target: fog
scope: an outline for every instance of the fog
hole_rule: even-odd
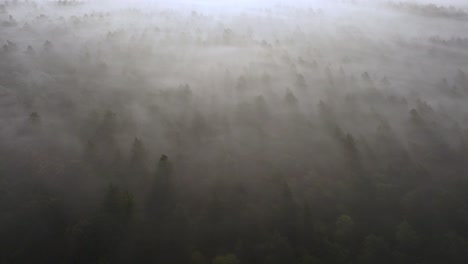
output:
[[[468,2],[463,0],[372,1],[368,0],[253,1],[177,0],[98,1],[0,0],[0,263],[281,263],[467,263],[468,239]]]

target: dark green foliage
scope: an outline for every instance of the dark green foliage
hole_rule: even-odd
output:
[[[217,256],[213,259],[212,264],[240,264],[240,262],[236,256],[237,255],[232,254],[229,254],[225,255]]]
[[[359,263],[365,264],[369,263],[393,263],[391,256],[391,252],[389,246],[386,242],[384,238],[373,235],[370,235],[365,238],[363,249],[359,257]]]
[[[191,260],[190,263],[193,264],[209,264],[208,260],[206,258],[202,253],[198,251],[194,251],[191,256]]]
[[[354,222],[350,216],[346,215],[340,215],[336,221],[336,225],[335,238],[338,241],[346,242],[347,240],[348,242],[351,240],[353,233],[354,226]]]
[[[127,192],[120,191],[118,187],[111,185],[108,189],[101,207],[87,218],[81,220],[77,223],[71,226],[67,232],[69,239],[69,243],[74,263],[98,263],[104,261],[110,261],[119,257],[119,254],[115,252],[123,243],[132,220],[134,209],[134,201],[132,195]]]
[[[468,213],[466,193],[468,182],[462,177],[433,179],[429,177],[435,170],[427,164],[423,166],[412,157],[417,151],[403,146],[388,123],[381,119],[374,140],[358,138],[333,124],[333,110],[322,101],[319,106],[325,131],[330,133],[330,142],[339,150],[329,168],[317,160],[313,178],[306,178],[293,159],[283,163],[284,168],[271,169],[274,176],[258,178],[249,186],[246,179],[219,176],[211,185],[202,187],[203,176],[193,181],[186,177],[192,172],[183,167],[189,165],[182,154],[173,159],[162,153],[154,168],[150,165],[152,157],[142,139],[134,138],[127,155],[121,155],[115,137],[118,133],[117,116],[110,111],[93,123],[96,128],[83,148],[83,163],[66,164],[62,176],[69,180],[80,176],[91,181],[95,195],[86,203],[69,197],[86,197],[87,189],[78,189],[65,194],[51,187],[17,181],[12,175],[15,170],[34,175],[38,167],[52,174],[57,165],[46,159],[30,160],[31,166],[15,169],[5,160],[0,163],[0,204],[3,210],[0,219],[2,235],[1,259],[6,263],[29,263],[32,255],[40,263],[160,263],[227,264],[250,263],[280,264],[287,263],[309,264],[332,263],[340,264],[357,263],[463,263],[467,258]],[[428,148],[439,148],[424,141],[434,137],[420,110],[411,110],[410,115],[411,129],[427,132],[418,144]],[[254,103],[259,115],[266,116],[269,110],[263,98],[259,96]],[[199,118],[195,130],[201,137],[206,128],[206,122]],[[434,114],[421,102],[420,109],[426,114]],[[223,156],[222,163],[227,161],[233,162],[232,157]],[[113,160],[109,158],[111,151],[118,151]],[[376,141],[382,147],[378,150],[372,149]],[[228,175],[234,175],[234,171],[222,171]],[[240,171],[245,169],[242,164],[236,168]],[[190,181],[195,186],[186,186]]]

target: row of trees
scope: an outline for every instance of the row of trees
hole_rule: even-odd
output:
[[[50,157],[43,159],[35,157],[18,162],[28,165],[12,166],[14,158],[6,158],[2,164],[1,199],[4,213],[1,219],[2,235],[2,260],[6,263],[26,263],[33,260],[40,263],[126,263],[133,262],[156,263],[436,263],[463,263],[466,259],[468,227],[466,220],[467,187],[465,158],[468,150],[462,144],[452,148],[438,138],[437,126],[428,124],[429,118],[437,112],[423,102],[408,114],[408,130],[415,135],[408,147],[404,146],[390,125],[383,120],[374,138],[358,139],[338,126],[333,108],[322,101],[318,106],[321,125],[310,131],[324,130],[331,138],[327,151],[339,154],[335,158],[310,156],[305,158],[314,166],[297,164],[291,167],[288,163],[302,161],[300,156],[280,162],[280,166],[259,166],[263,171],[255,171],[249,161],[229,165],[222,157],[213,158],[212,163],[197,165],[217,172],[221,167],[226,175],[217,175],[189,166],[195,157],[161,155],[154,163],[154,155],[142,139],[135,138],[127,154],[123,154],[118,142],[119,116],[111,111],[84,126],[83,135],[89,135],[78,160],[71,161],[58,157],[63,150],[49,151]],[[29,115],[30,133],[39,137],[47,128],[39,113]],[[202,138],[197,148],[206,144],[207,133],[215,123],[200,122],[198,135]],[[287,117],[298,130],[301,118],[294,110]],[[298,103],[290,91],[284,98],[286,106]],[[59,182],[43,182],[54,172]],[[59,173],[53,160],[65,163]],[[243,160],[243,156],[227,150],[237,160]],[[249,156],[261,164],[266,157]],[[245,171],[247,178],[236,174],[235,170]],[[319,147],[309,143],[317,156]],[[45,152],[41,143],[35,151]]]

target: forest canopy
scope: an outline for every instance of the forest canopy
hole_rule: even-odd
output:
[[[358,0],[300,1],[150,1],[0,0],[0,263],[66,263],[281,264],[468,263],[468,30],[468,4],[463,1],[380,1]]]

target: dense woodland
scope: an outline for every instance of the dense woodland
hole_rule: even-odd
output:
[[[468,31],[466,25],[466,6],[370,1],[318,1],[307,4],[254,2],[241,5],[206,1],[166,5],[139,1],[129,4],[104,1],[55,1],[11,0],[0,5],[0,263],[58,263],[305,264],[468,263]]]

